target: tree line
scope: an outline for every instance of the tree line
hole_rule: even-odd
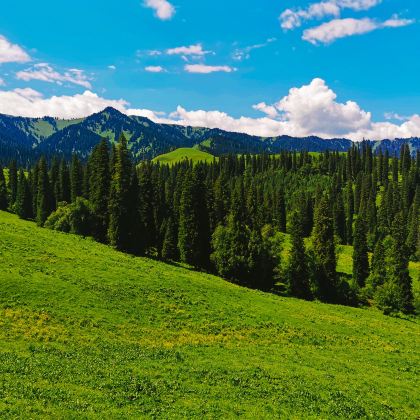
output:
[[[0,167],[0,209],[14,211],[23,219],[35,219],[39,226],[92,237],[121,251],[187,264],[197,269],[215,273],[238,284],[267,291],[279,291],[303,299],[319,299],[326,302],[360,305],[373,303],[388,313],[396,311],[414,312],[414,299],[408,265],[410,260],[419,261],[420,153],[413,158],[407,145],[402,146],[400,157],[374,152],[368,142],[353,146],[347,153],[329,152],[315,154],[282,151],[279,155],[232,155],[221,157],[210,163],[183,161],[171,166],[144,161],[137,165],[133,163],[126,139],[122,135],[118,143],[110,146],[105,139],[95,147],[84,165],[75,154],[69,164],[63,159],[54,158],[49,162],[43,157],[30,169],[18,168],[15,160],[9,164],[6,173]],[[353,245],[353,274],[351,278],[337,272],[337,246],[341,245]]]

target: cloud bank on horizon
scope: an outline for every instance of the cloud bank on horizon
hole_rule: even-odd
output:
[[[146,117],[155,122],[197,127],[218,128],[228,131],[245,133],[258,136],[269,137],[284,135],[299,137],[314,135],[325,138],[339,137],[359,141],[365,138],[374,140],[415,137],[420,136],[420,115],[416,114],[409,117],[400,117],[401,123],[395,124],[388,121],[380,122],[373,121],[371,113],[364,110],[354,101],[338,102],[336,93],[328,87],[325,81],[317,77],[307,85],[291,88],[288,94],[275,103],[268,105],[263,102],[252,106],[266,115],[259,118],[245,117],[235,118],[222,111],[187,110],[181,106],[169,114],[146,109],[131,108],[129,103],[122,99],[107,99],[89,91],[71,96],[54,96],[46,98],[39,92],[30,88],[8,91],[0,90],[0,112],[15,116],[38,117],[48,116],[67,119],[85,117],[110,106],[126,114]]]

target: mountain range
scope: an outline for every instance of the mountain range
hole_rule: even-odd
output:
[[[153,158],[159,155],[181,147],[194,147],[217,156],[230,153],[277,153],[283,150],[289,150],[319,152],[327,150],[346,151],[351,147],[353,141],[343,138],[324,139],[314,136],[299,138],[287,136],[269,137],[261,137],[240,133],[228,132],[224,130],[156,123],[144,117],[126,115],[113,108],[109,107],[86,118],[63,120],[49,117],[37,118],[18,117],[0,114],[0,160],[4,162],[14,158],[21,163],[30,163],[42,155],[49,157],[56,155],[69,159],[74,152],[82,159],[86,159],[92,149],[102,138],[106,138],[112,143],[118,140],[122,132],[126,137],[133,156],[136,161]],[[408,143],[413,154],[420,147],[420,138],[374,141],[370,141],[374,149],[388,150],[391,155],[398,154],[402,144]]]

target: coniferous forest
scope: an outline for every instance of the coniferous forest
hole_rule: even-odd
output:
[[[363,142],[344,153],[327,151],[323,153],[292,152],[284,151],[277,155],[226,155],[207,163],[180,162],[172,166],[145,161],[137,165],[133,163],[126,139],[122,135],[117,144],[111,146],[105,139],[96,146],[85,164],[75,155],[70,162],[57,157],[48,161],[43,157],[31,168],[21,168],[12,160],[6,169],[0,168],[0,209],[15,212],[20,218],[36,220],[37,224],[51,229],[92,237],[121,251],[136,255],[145,255],[170,262],[186,264],[198,270],[215,273],[232,282],[264,291],[285,294],[303,299],[351,305],[375,305],[386,313],[415,311],[412,282],[408,269],[409,261],[420,260],[419,208],[420,204],[420,153],[412,157],[408,145],[403,146],[399,157],[380,151],[375,154],[368,143]],[[337,248],[341,245],[353,245],[353,273],[351,277],[337,272]],[[290,245],[285,253],[286,240]]]

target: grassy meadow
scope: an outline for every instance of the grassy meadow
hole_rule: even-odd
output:
[[[187,268],[123,254],[91,240],[44,229],[4,212],[0,212],[0,418],[232,418],[240,416],[251,419],[277,418],[416,419],[420,413],[418,382],[420,359],[420,326],[417,318],[404,319],[387,317],[374,309],[358,309],[280,297],[239,287],[214,276],[192,271]]]
[[[163,164],[173,165],[179,162],[186,160],[190,160],[195,163],[200,162],[206,162],[210,163],[214,160],[214,156],[209,153],[200,150],[195,148],[179,148],[175,150],[165,154],[160,155],[153,159],[153,162],[159,162]]]

